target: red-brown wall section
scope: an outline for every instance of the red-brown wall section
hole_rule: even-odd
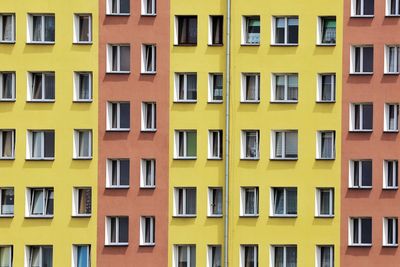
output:
[[[392,266],[399,266],[400,258],[400,252],[398,248],[386,248],[382,246],[383,217],[400,217],[400,193],[396,190],[383,190],[383,159],[400,159],[400,136],[396,133],[384,133],[384,103],[400,103],[400,80],[399,75],[384,75],[384,44],[400,44],[400,18],[385,17],[385,0],[375,0],[375,14],[373,18],[350,18],[351,10],[351,0],[344,0],[343,87],[343,103],[342,124],[343,138],[341,208],[341,266],[345,267]],[[373,133],[349,133],[349,104],[358,102],[373,102]],[[374,64],[373,75],[350,75],[350,46],[358,44],[368,44],[374,46]],[[373,159],[373,174],[372,189],[348,189],[349,163],[350,159]],[[348,247],[348,223],[351,216],[360,217],[372,217],[372,247]]]
[[[169,68],[169,0],[157,1],[157,15],[153,17],[141,17],[141,0],[130,0],[130,16],[106,16],[106,0],[100,0],[99,14],[100,28],[99,67],[99,144],[98,217],[98,241],[97,262],[99,267],[148,266],[167,266],[168,246],[167,242],[168,230],[168,135]],[[130,62],[131,74],[106,74],[106,45],[112,43],[130,44],[131,49]],[[106,132],[106,101],[130,101],[130,132]],[[106,158],[130,158],[130,189],[106,189]],[[129,245],[125,247],[105,247],[105,216],[129,216]],[[155,230],[155,239],[156,245],[152,247],[139,247],[139,222],[142,215],[155,216],[156,225]],[[141,105],[143,101],[157,102],[157,131],[153,133],[141,133]],[[157,44],[157,75],[141,75],[141,44]],[[156,158],[156,189],[140,189],[140,158]]]

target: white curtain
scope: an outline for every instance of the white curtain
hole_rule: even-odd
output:
[[[79,134],[79,157],[87,157],[91,156],[90,153],[90,132],[88,131],[80,131]]]
[[[35,215],[42,215],[44,212],[44,201],[43,190],[32,190],[32,198],[31,196],[32,201],[31,206],[32,204],[32,214]]]
[[[274,213],[277,214],[283,214],[284,212],[284,201],[283,197],[284,197],[283,193],[283,189],[277,188],[276,187],[274,194]]]
[[[9,267],[12,265],[9,265],[11,261],[11,247],[1,247],[0,250],[0,266],[3,267]]]
[[[34,16],[33,15],[32,20],[33,26],[32,24],[33,30],[32,28],[33,36],[33,41],[42,41],[42,17],[40,16]]]
[[[254,214],[256,213],[255,208],[255,203],[256,199],[255,192],[253,189],[247,189],[245,193],[246,200],[245,205],[245,214]]]
[[[252,75],[248,75],[250,76],[246,76],[246,100],[256,100],[256,76]]]
[[[297,157],[298,146],[297,137],[297,132],[286,132],[285,135],[285,156],[288,157]]]
[[[13,40],[12,31],[12,16],[10,15],[7,15],[3,16],[3,35],[2,37],[4,41],[9,41]]]
[[[283,253],[284,248],[282,247],[275,247],[274,250],[274,267],[283,267],[284,265],[284,251]]]
[[[190,100],[196,100],[197,98],[197,76],[194,74],[188,74],[187,77],[187,99]]]
[[[285,77],[282,75],[277,75],[275,81],[276,85],[275,86],[275,100],[284,100],[285,98]]]
[[[287,214],[288,214],[294,215],[292,214],[297,214],[297,190],[295,189],[289,188],[291,189],[286,189],[286,196]]]
[[[296,75],[288,75],[288,100],[297,100],[298,98],[298,76]]]
[[[43,138],[43,133],[41,132],[33,132],[32,135],[32,157],[35,158],[39,158],[43,156],[42,149],[43,144],[42,143],[43,141],[42,136]]]
[[[38,247],[31,247],[30,250],[30,263],[29,267],[41,267],[40,262],[40,248]]]
[[[283,133],[281,132],[276,132],[275,135],[275,157],[278,158],[282,158],[283,154],[282,152],[283,148],[282,143],[283,145]]]
[[[37,73],[33,73],[35,74],[32,74],[32,98],[35,99],[42,99],[43,95],[42,90],[42,74]]]
[[[286,250],[286,267],[296,267],[297,265],[297,248],[295,247],[287,247]]]
[[[333,155],[333,135],[332,133],[324,132],[322,133],[321,134],[321,158],[331,158]]]
[[[3,150],[2,153],[2,157],[12,157],[13,152],[12,137],[12,131],[3,131],[2,134],[2,146]]]

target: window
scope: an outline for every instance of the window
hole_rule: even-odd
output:
[[[107,8],[106,6],[107,11],[107,15],[129,15],[130,11],[130,0],[107,0]]]
[[[73,245],[73,267],[90,267],[91,265],[91,246],[89,245]]]
[[[155,74],[156,72],[156,45],[152,44],[146,44],[142,45],[142,73],[145,74]]]
[[[13,14],[0,14],[0,43],[4,43],[15,42],[15,15]]]
[[[195,216],[196,214],[196,188],[175,188],[175,216],[181,216],[179,217],[190,216]]]
[[[336,75],[334,74],[319,74],[318,77],[318,85],[317,98],[317,102],[333,102],[337,99],[335,99],[336,91]]]
[[[15,157],[15,130],[0,130],[0,159],[14,159]]]
[[[12,267],[13,265],[13,246],[11,245],[0,245],[0,266],[5,267]]]
[[[298,75],[296,74],[275,74],[273,75],[272,98],[272,102],[297,102],[298,100]]]
[[[247,73],[242,75],[242,94],[241,101],[244,102],[259,102],[260,100],[260,75],[259,73],[249,74],[251,73]]]
[[[208,212],[208,216],[213,217],[221,217],[222,215],[222,199],[223,197],[222,188],[218,187],[219,188],[209,188],[208,193],[208,201],[209,207]]]
[[[242,29],[243,35],[242,44],[247,45],[259,45],[260,43],[260,17],[258,16],[246,16],[244,17],[243,18],[243,31]]]
[[[213,102],[220,103],[223,101],[223,75],[221,74],[210,74],[209,77],[209,102]]]
[[[128,102],[108,102],[107,117],[108,126],[107,124],[107,130],[112,131],[129,131],[130,127],[130,103]]]
[[[15,99],[15,72],[0,72],[0,101],[14,101]]]
[[[397,189],[398,187],[398,161],[396,160],[384,160],[384,175],[383,188],[386,189]]]
[[[295,245],[273,245],[275,246],[271,246],[271,266],[276,267],[290,267],[294,266],[293,267],[297,266],[297,246]]]
[[[175,44],[178,45],[197,45],[197,16],[176,16],[176,21],[177,25],[176,32],[176,37]]]
[[[258,187],[242,187],[241,190],[241,216],[250,216],[248,217],[258,216],[258,212],[259,212],[258,208],[259,196],[259,192]]]
[[[55,40],[55,16],[51,14],[46,15],[28,14],[28,43],[47,43],[52,44]]]
[[[52,267],[53,265],[53,247],[51,246],[27,246],[26,249],[28,266],[31,267]]]
[[[55,76],[54,72],[41,73],[37,73],[31,72],[28,76],[28,101],[45,102],[49,102],[47,101],[53,102],[55,99]]]
[[[174,245],[174,252],[175,256],[174,261],[174,267],[196,267],[196,246],[194,245]]]
[[[370,218],[350,218],[349,225],[349,245],[352,246],[370,246],[372,243],[372,219]]]
[[[114,44],[108,44],[107,47],[107,73],[129,73],[130,71],[130,45]]]
[[[175,158],[178,159],[184,158],[189,159],[195,159],[197,156],[197,131],[195,130],[187,130],[183,131],[179,130],[180,131],[175,131]]]
[[[156,103],[152,102],[143,102],[142,105],[142,126],[141,130],[144,131],[156,131]]]
[[[290,160],[297,159],[298,155],[298,130],[290,130],[288,131],[272,131],[272,139],[271,137],[272,145],[271,144],[272,151],[272,155],[271,159],[279,159]]]
[[[399,59],[400,55],[400,46],[389,45],[385,45],[385,74],[399,74],[400,70],[400,63]]]
[[[336,17],[319,17],[319,25],[318,44],[321,45],[332,45],[336,44]]]
[[[197,74],[195,73],[179,73],[175,75],[175,101],[180,102],[195,102],[197,99]]]
[[[13,216],[14,214],[14,188],[6,188],[2,187],[4,188],[0,188],[0,217],[4,217]],[[1,263],[0,265],[1,267]]]
[[[208,245],[208,263],[207,267],[222,267],[221,247],[221,245]]]
[[[317,188],[316,191],[316,217],[333,217],[334,215],[334,189],[332,188]]]
[[[353,17],[360,16],[373,16],[374,14],[374,0],[352,0],[352,15]]]
[[[91,215],[92,205],[92,189],[90,188],[74,188],[74,193],[73,212],[73,216],[78,216],[87,217]]]
[[[317,159],[335,159],[335,131],[318,131],[317,134]]]
[[[208,158],[211,159],[222,159],[223,151],[223,142],[222,138],[223,138],[222,130],[210,130],[209,133],[209,149]]]
[[[273,35],[272,39],[274,45],[297,45],[298,43],[298,27],[299,23],[298,21],[298,17],[274,17],[273,20],[274,29],[273,30]]]
[[[371,103],[364,103],[360,104],[351,104],[350,111],[350,131],[372,131],[373,127],[373,104]]]
[[[289,216],[287,217],[296,216],[297,214],[297,188],[283,188],[275,187],[277,188],[272,188],[271,193],[271,197],[272,197],[271,201],[272,205],[271,210],[272,211],[271,216],[276,216],[280,217],[285,216],[283,217]]]
[[[107,187],[110,188],[125,188],[129,187],[130,171],[130,163],[129,159],[108,159],[107,162]]]
[[[154,246],[155,244],[155,217],[149,216],[142,216],[140,219],[140,245],[143,246]]]
[[[106,245],[113,246],[117,246],[119,245],[124,246],[128,245],[129,235],[129,217],[125,216],[120,216],[118,217],[106,217]]]
[[[384,115],[385,119],[384,131],[387,132],[396,132],[399,130],[398,125],[399,105],[400,104],[392,104],[386,103],[385,106],[385,111]]]
[[[351,74],[372,74],[373,72],[373,61],[374,63],[373,56],[373,46],[352,46],[351,49]]]
[[[155,16],[156,14],[156,0],[142,0],[142,11],[141,15],[146,16]]]
[[[352,188],[371,188],[372,186],[372,160],[351,160],[349,164],[349,187]]]
[[[142,159],[141,162],[141,188],[155,188],[156,168],[156,163],[155,159]]]
[[[387,0],[386,3],[386,16],[399,16],[400,14],[400,1],[398,0]]]
[[[258,246],[256,245],[241,245],[240,247],[241,265],[239,266],[244,267],[258,267]]]
[[[74,19],[74,27],[75,32],[74,39],[74,43],[91,43],[92,41],[92,18],[90,14],[75,14]]]
[[[259,159],[259,130],[243,130],[241,134],[242,136],[242,144],[241,155],[241,159]]]
[[[54,213],[54,188],[29,188],[27,191],[27,198],[29,210],[28,209],[27,217],[53,217]]]
[[[74,101],[79,102],[88,102],[92,101],[92,73],[90,72],[75,72],[74,77],[75,78],[74,83]]]
[[[223,43],[223,16],[217,15],[219,16],[210,16],[209,23],[209,45],[222,45]]]
[[[383,219],[383,246],[397,246],[398,244],[398,219],[396,218],[391,218],[387,217]]]
[[[27,145],[28,143],[27,154],[27,159],[38,160],[53,160],[55,153],[55,134],[54,130],[28,130],[28,140]]]
[[[90,130],[74,130],[74,159],[91,159],[92,157],[92,131]]]
[[[318,245],[316,246],[317,252],[317,262],[316,266],[319,267],[334,267],[334,246],[332,245]]]

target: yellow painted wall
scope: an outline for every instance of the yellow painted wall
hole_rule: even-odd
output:
[[[16,13],[16,43],[12,45],[0,45],[0,71],[16,71],[16,103],[0,103],[0,128],[16,128],[16,159],[11,161],[0,161],[0,186],[12,186],[15,190],[15,216],[11,219],[0,218],[0,244],[14,244],[14,266],[24,266],[24,245],[37,245],[42,244],[53,245],[53,266],[71,266],[72,244],[91,244],[91,258],[92,266],[96,266],[97,171],[97,127],[98,123],[97,92],[98,85],[97,80],[98,51],[97,47],[98,33],[97,13],[98,1],[4,0],[0,2],[0,12]],[[34,161],[26,161],[26,129],[55,129],[55,160],[42,162]],[[54,187],[54,219],[34,219],[24,218],[25,208],[25,192],[27,187],[40,187],[38,186]],[[27,71],[55,71],[56,83],[56,103],[27,103]],[[55,45],[27,45],[27,13],[55,13],[56,26],[55,35]],[[73,71],[93,71],[93,102],[84,104],[80,103],[73,103]],[[74,186],[92,186],[92,216],[88,218],[72,218],[72,191]],[[92,13],[93,45],[73,45],[73,13]],[[93,160],[73,160],[73,129],[93,129]]]

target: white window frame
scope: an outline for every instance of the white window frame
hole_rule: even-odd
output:
[[[56,141],[55,140],[55,131],[53,130],[27,130],[27,139],[26,146],[27,144],[26,151],[26,159],[31,160],[54,160],[55,158]],[[48,131],[53,132],[54,136],[54,146],[53,148],[54,152],[54,156],[52,157],[45,157],[45,137],[44,133]],[[33,151],[33,133],[36,133],[41,135],[41,156],[39,157],[33,157],[32,153]]]
[[[126,131],[130,131],[130,127],[128,128],[122,128],[121,125],[121,114],[120,105],[123,104],[129,104],[129,119],[130,121],[131,119],[131,107],[130,102],[120,102],[116,101],[118,102],[107,102],[107,131],[111,131],[115,132],[122,131],[122,132]],[[112,127],[113,113],[114,111],[113,104],[116,104],[117,106],[117,110],[115,111],[117,114],[117,127],[115,128]],[[129,127],[130,125],[131,124],[129,120]]]
[[[130,44],[107,44],[106,48],[107,60],[106,69],[106,73],[111,74],[115,73],[120,74],[130,74],[131,70],[131,57],[130,59],[131,53],[131,48]],[[121,47],[129,47],[129,70],[121,70]],[[117,61],[116,66],[117,64],[117,70],[113,70],[112,68],[113,62],[113,47],[117,47]]]
[[[241,159],[250,160],[259,160],[260,158],[260,130],[242,130],[241,133]],[[247,148],[247,134],[256,134],[257,145],[256,148],[256,156],[254,157],[248,157],[246,156]]]
[[[212,258],[213,252],[213,248],[219,249],[220,253],[220,262],[222,265],[222,246],[220,245],[207,245],[207,267],[219,267],[214,265],[213,264],[213,256]]]
[[[214,100],[215,95],[214,94],[214,82],[215,76],[221,75],[223,79],[223,74],[221,73],[209,73],[209,87],[208,102],[211,103],[223,103],[223,88],[221,89],[222,91],[222,100]]]
[[[0,218],[5,217],[14,217],[15,207],[15,191],[14,187],[0,187]],[[13,208],[13,212],[11,213],[3,213],[3,211],[1,207],[3,205],[2,201],[3,197],[3,191],[5,191],[6,190],[12,190],[13,192],[14,199]],[[1,244],[0,246],[1,248]]]
[[[317,103],[332,103],[336,102],[336,73],[319,73],[317,79]],[[322,97],[322,90],[323,86],[322,81],[323,81],[322,77],[325,76],[331,76],[331,78],[333,81],[333,83],[331,85],[331,99],[329,100],[323,100]]]
[[[197,159],[197,136],[197,130],[175,130],[175,144],[174,159]],[[196,156],[187,156],[187,133],[190,133],[188,132],[192,132],[196,134]],[[183,143],[184,149],[184,154],[186,155],[180,156],[179,155],[179,134],[181,131],[184,135],[184,145]]]
[[[371,221],[371,226],[372,224],[372,218],[370,217],[351,217],[349,218],[348,231],[348,246],[368,247],[372,246],[372,242],[370,243],[362,243],[362,220],[365,219],[370,219]],[[356,241],[358,242],[354,242],[353,238],[354,224],[356,220],[358,225],[358,234],[359,240]],[[371,232],[371,234],[371,240],[373,237]]]
[[[325,265],[323,266],[321,264],[322,254],[321,249],[324,248],[328,248],[330,252],[329,267],[334,267],[334,245],[317,245],[316,248],[316,265],[314,266],[319,267],[325,267]]]
[[[121,0],[107,0],[106,5],[106,15],[117,16],[128,16],[130,15],[130,11],[129,13],[121,13],[120,8],[121,4],[120,3]],[[113,1],[117,1],[117,11],[116,13],[112,13],[112,5]],[[126,0],[129,2],[130,2],[130,0]],[[131,5],[130,8],[128,9],[131,9]]]
[[[270,203],[270,217],[297,217],[298,215],[298,192],[297,187],[271,187],[271,191],[270,196],[271,196]],[[287,208],[287,193],[288,189],[293,189],[295,188],[296,190],[296,214],[289,214]],[[283,191],[283,213],[281,214],[276,214],[275,211],[275,198],[276,190],[278,189],[282,189]]]
[[[93,155],[92,148],[93,140],[92,135],[92,130],[88,129],[75,129],[74,132],[74,144],[73,148],[74,154],[74,159],[92,159]],[[85,151],[90,155],[86,156],[81,156],[79,155],[80,145],[80,133],[89,133],[89,138],[88,151]]]
[[[298,73],[273,73],[271,79],[271,103],[298,103],[299,95],[299,77]],[[289,100],[288,97],[288,92],[289,88],[288,84],[289,84],[288,80],[289,76],[296,76],[297,78],[297,99],[295,100]],[[276,97],[276,77],[279,76],[284,76],[285,83],[284,86],[284,99],[282,100],[277,100]]]
[[[223,134],[222,130],[209,130],[208,133],[208,159],[222,159],[222,155],[223,153],[222,149],[223,145]],[[215,146],[217,146],[217,150],[219,155],[215,156],[213,156],[214,145]],[[213,135],[217,134],[217,140],[218,140],[217,144],[214,144],[214,140]]]
[[[317,135],[316,152],[316,159],[323,160],[333,160],[335,159],[336,151],[336,131],[332,130],[323,130],[321,131],[317,131]],[[322,135],[325,134],[331,135],[332,141],[331,139],[331,144],[332,150],[329,157],[323,157],[322,154]]]
[[[93,191],[91,187],[74,187],[73,190],[73,195],[72,212],[73,210],[72,216],[75,217],[91,217],[92,213],[79,213],[79,191],[82,190],[90,190],[91,194],[90,198],[91,206],[91,211],[93,211]]]
[[[93,76],[92,72],[74,72],[74,90],[73,101],[76,102],[92,102],[93,100]],[[89,79],[89,98],[87,99],[81,99],[79,96],[80,87],[80,83],[81,75],[88,75]]]
[[[55,102],[56,88],[56,77],[55,72],[28,72],[27,97],[27,101],[30,102]],[[42,90],[42,98],[40,99],[34,99],[33,96],[33,75],[41,75],[42,77],[41,92]],[[46,88],[46,84],[45,79],[47,75],[54,76],[54,99],[49,99],[45,98]]]
[[[72,266],[74,267],[78,267],[78,247],[86,247],[88,250],[87,256],[88,254],[87,263],[86,261],[87,266],[91,266],[91,245],[89,244],[73,244],[72,249]]]
[[[217,214],[213,213],[213,206],[218,204],[213,203],[213,202],[215,191],[220,191],[221,193],[221,207],[224,205],[223,204],[223,188],[221,187],[209,187],[208,190],[208,217],[221,217],[223,216],[223,212],[222,208],[221,209],[221,214]]]
[[[363,159],[365,160],[350,160],[349,163],[349,188],[360,189],[371,189],[372,187],[372,183],[371,186],[366,186],[362,185],[363,178],[362,167],[363,162],[368,161],[372,161],[368,159]],[[355,162],[359,162],[358,165],[359,171],[358,169],[359,175],[359,185],[355,185],[354,182],[354,174]],[[373,165],[372,168],[371,173],[373,173]]]
[[[259,198],[260,200],[259,192],[259,188],[257,187],[249,187],[245,186],[247,187],[241,187],[240,190],[240,199],[241,203],[240,208],[240,217],[258,217],[259,215]],[[246,201],[247,191],[253,191],[254,195],[255,195],[254,204],[255,213],[246,213]]]
[[[155,217],[153,216],[141,216],[140,219],[140,246],[155,246]],[[147,227],[150,227],[150,241],[152,242],[146,242],[145,238],[146,234]],[[149,219],[149,225],[146,224],[146,220]]]
[[[15,101],[16,99],[16,75],[15,71],[4,71],[0,72],[0,102],[4,102]],[[12,97],[10,98],[4,98],[3,93],[3,89],[4,81],[3,83],[4,75],[6,74],[11,74],[11,76],[12,82],[11,80],[12,86]]]
[[[316,188],[316,192],[315,201],[316,205],[315,206],[315,217],[327,218],[331,218],[334,217],[334,188]],[[329,214],[321,214],[321,195],[322,191],[328,191],[329,193]]]
[[[120,171],[121,169],[120,164],[121,160],[127,160],[129,165],[129,172],[130,174],[130,160],[127,158],[120,158],[116,159],[114,158],[111,158],[107,159],[106,167],[107,179],[106,184],[106,188],[111,188],[109,189],[118,188],[126,189],[130,187],[129,183],[127,184],[129,185],[121,185],[121,175]],[[117,174],[117,185],[112,185],[112,176],[113,172],[112,167],[112,162],[115,161],[116,161]],[[128,182],[130,182],[130,176],[129,174],[128,180]]]
[[[396,217],[384,217],[383,220],[383,226],[382,245],[384,247],[397,247],[398,245],[398,218]],[[391,237],[394,242],[390,243],[389,242],[388,238],[389,238],[388,228],[389,220],[391,220],[393,224],[394,222],[395,228],[396,229],[392,229],[392,237]]]
[[[0,129],[0,160],[11,159],[15,159],[15,149],[16,133],[15,129]],[[1,156],[3,155],[4,148],[3,147],[3,132],[11,132],[11,146],[12,144],[11,151],[12,155],[9,157],[5,157]]]
[[[363,55],[364,48],[372,48],[374,53],[374,47],[373,45],[351,45],[350,52],[350,74],[355,75],[369,75],[373,74],[373,68],[372,71],[364,71],[364,63],[363,65],[364,57],[364,53]],[[356,48],[360,48],[360,71],[356,71],[355,69],[356,65],[356,54],[355,50]],[[374,58],[373,59],[372,60],[372,66],[374,69]],[[374,57],[374,54],[373,55],[373,56]]]
[[[90,44],[93,42],[92,29],[92,14],[77,13],[75,14],[74,15],[74,30],[73,43],[76,44]],[[89,19],[89,23],[88,28],[89,26],[88,32],[89,36],[88,41],[81,41],[79,40],[80,34],[79,29],[80,31],[80,17],[88,17]]]
[[[271,267],[275,267],[275,248],[283,248],[283,267],[286,267],[287,265],[286,259],[288,258],[286,256],[287,252],[287,248],[296,248],[296,265],[298,262],[297,258],[298,254],[297,245],[285,244],[277,244],[275,245],[271,245],[270,248],[270,265]]]
[[[399,104],[397,103],[385,103],[384,110],[384,132],[399,132]],[[391,129],[389,128],[390,124],[390,106],[393,106],[394,110],[394,119],[395,125],[394,129]]]
[[[373,111],[374,107],[372,103],[350,103],[349,111],[350,118],[349,123],[350,121],[349,130],[349,131],[354,132],[372,132],[373,130]],[[372,105],[372,129],[364,129],[363,121],[364,111],[364,106],[367,105]],[[356,129],[355,126],[355,122],[356,120],[355,115],[356,117],[355,106],[360,106],[360,119],[359,117],[360,125],[360,129]]]
[[[155,132],[157,129],[156,123],[157,115],[157,107],[156,102],[142,102],[141,108],[142,106],[141,113],[141,131],[144,132]],[[151,127],[149,128],[146,127],[148,117],[147,117],[149,107],[151,110]]]
[[[157,70],[157,46],[154,44],[142,44],[141,49],[142,60],[141,61],[141,74],[156,74]],[[146,69],[147,55],[147,48],[150,47],[152,53],[150,70],[149,71]],[[152,0],[147,0],[150,1]]]
[[[129,217],[127,216],[106,216],[105,238],[105,245],[108,246],[128,246],[129,242]],[[119,230],[120,224],[119,222],[120,218],[127,218],[128,220],[128,238],[127,236],[128,242],[120,242],[119,239]],[[115,224],[115,229],[116,235],[115,233],[116,240],[115,242],[111,242],[111,219],[114,218],[115,218],[116,223]]]
[[[197,215],[197,188],[193,187],[175,187],[174,190],[174,217],[196,217]],[[194,189],[195,191],[196,197],[195,202],[196,200],[196,213],[192,214],[190,214],[186,213],[186,206],[187,190],[189,189]],[[179,196],[179,190],[182,190],[182,207],[183,213],[181,214],[179,214],[179,205],[180,201]]]
[[[260,94],[261,88],[260,83],[261,85],[261,77],[260,73],[242,73],[241,78],[241,102],[244,103],[260,103],[260,98],[261,100]],[[248,77],[250,77],[251,76],[255,76],[255,100],[250,100],[246,99],[246,82]]]
[[[337,23],[336,16],[320,16],[318,17],[317,28],[317,45],[320,46],[335,46],[336,44],[336,40],[335,43],[323,43],[323,32],[324,28],[323,27],[323,23],[321,23],[325,20],[334,19]],[[337,32],[337,26],[336,28],[336,34]]]
[[[12,40],[6,40],[0,39],[0,43],[15,43],[16,27],[15,23],[16,19],[15,13],[0,13],[0,38],[4,37],[3,36],[3,16],[11,16],[12,30],[11,37],[12,35]]]
[[[257,267],[259,266],[258,255],[258,245],[254,244],[241,244],[240,247],[240,267]],[[254,264],[253,266],[249,266],[245,265],[245,251],[246,247],[253,247],[254,251],[253,250]]]
[[[245,15],[247,16],[242,16],[242,30],[241,41],[241,45],[252,46],[258,46],[260,45],[262,36],[261,35],[261,17],[258,15]],[[248,27],[249,19],[256,19],[254,18],[258,18],[260,25],[259,41],[257,42],[247,42],[249,32],[248,31]]]
[[[222,38],[221,43],[213,43],[213,30],[214,26],[213,22],[213,18],[218,17],[222,17],[222,21],[224,22],[223,15],[209,15],[208,24],[208,45],[211,46],[223,46],[223,42],[224,36],[222,33]],[[224,26],[222,23],[222,31],[224,30]]]
[[[358,0],[352,0],[351,3],[351,17],[374,17],[374,14],[370,15],[364,15],[364,1],[366,0],[360,0],[361,2],[360,1],[361,8],[360,6],[361,14],[357,15],[356,12],[356,1]],[[375,10],[374,11],[375,13]]]
[[[390,17],[395,17],[400,16],[400,1],[398,0],[394,0],[396,1],[395,4],[395,10],[397,10],[397,14],[396,11],[393,15],[391,12],[391,0],[386,0],[386,11],[385,16]]]
[[[56,17],[54,13],[45,14],[39,13],[28,13],[27,22],[28,29],[27,30],[27,43],[32,44],[55,44],[56,32]],[[45,41],[45,17],[54,17],[54,41]],[[41,17],[41,40],[39,41],[34,41],[33,38],[33,31],[34,33],[33,24],[33,17],[36,16]]]
[[[156,187],[156,160],[154,159],[141,159],[140,166],[140,188],[147,188],[152,189]],[[147,166],[147,164],[150,164],[150,180],[151,184],[146,184]]]
[[[192,103],[196,103],[197,101],[198,96],[196,95],[196,99],[188,99],[188,90],[187,81],[188,75],[196,75],[196,94],[198,93],[198,88],[197,73],[192,72],[188,72],[186,73],[175,73],[175,97],[174,102],[181,102]],[[179,80],[180,75],[184,75],[184,95],[182,99],[179,99],[179,95],[180,79]]]
[[[51,245],[27,245],[25,248],[25,257],[26,267],[31,267],[32,265],[32,249],[36,247],[37,248],[39,248],[39,266],[43,266],[43,258],[42,260],[43,252],[43,248],[51,248],[52,252],[52,266],[54,266],[54,253],[53,246]]]
[[[385,45],[384,50],[384,74],[400,74],[400,45]],[[394,51],[394,63],[393,61],[394,70],[390,70],[391,61],[390,52],[391,49],[395,50]]]
[[[383,163],[383,189],[390,189],[394,190],[398,189],[398,160],[384,160]],[[389,186],[389,161],[392,165],[391,167],[392,177],[392,184],[393,185]]]
[[[28,218],[52,218],[54,217],[55,209],[55,191],[53,187],[31,187],[26,189],[26,202],[25,217]],[[34,191],[35,190],[37,191],[42,190],[43,204],[43,213],[38,215],[32,214],[33,202],[32,195],[32,191]],[[53,214],[46,214],[47,208],[47,204],[48,200],[47,198],[49,190],[53,192]]]
[[[298,144],[299,146],[299,141],[298,130],[272,130],[271,133],[271,152],[270,159],[275,160],[296,160],[298,159],[299,151]],[[286,157],[286,133],[295,133],[293,132],[297,133],[297,157]],[[276,147],[275,149],[276,141],[276,134],[278,133],[282,133],[282,157],[276,157]]]
[[[299,22],[299,17],[297,16],[273,16],[271,26],[272,24],[271,37],[271,45],[276,46],[298,46],[299,44],[300,31]],[[298,38],[297,43],[288,43],[288,20],[291,19],[297,19],[298,25],[297,23],[298,29]],[[284,39],[284,42],[282,43],[277,43],[276,40],[276,26],[277,28],[276,21],[278,19],[285,19]]]
[[[173,262],[173,266],[175,267],[179,267],[179,248],[181,247],[186,250],[186,257],[188,261],[188,267],[192,266],[196,266],[196,261],[193,264],[192,263],[193,260],[191,258],[191,250],[194,249],[195,256],[196,254],[196,245],[194,244],[177,244],[173,246],[174,248],[173,252],[174,252]],[[196,260],[196,257],[195,259]]]
[[[13,263],[14,253],[13,249],[13,245],[0,245],[0,251],[4,249],[7,249],[9,253],[8,252],[9,257],[10,261],[9,259],[8,265],[9,267],[13,267],[14,266]]]
[[[141,15],[144,16],[156,16],[156,0],[142,0],[141,3]],[[153,2],[152,3],[152,8],[151,12],[147,12],[147,8],[146,8],[149,1]]]

